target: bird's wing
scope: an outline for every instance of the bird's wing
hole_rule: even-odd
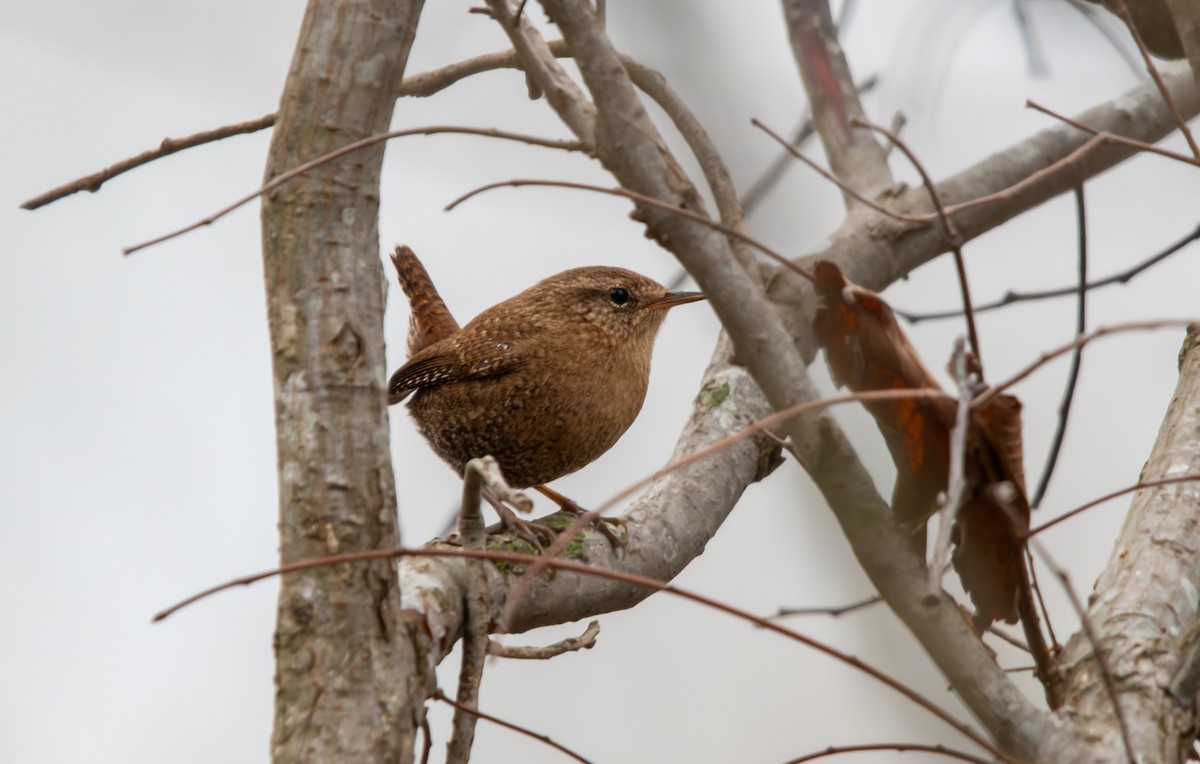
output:
[[[436,343],[417,353],[392,375],[388,387],[388,405],[400,402],[416,389],[469,380],[503,376],[520,368],[528,362],[528,355],[522,351],[521,343],[482,337],[467,343],[445,341]]]

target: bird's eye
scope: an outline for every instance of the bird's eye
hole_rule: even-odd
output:
[[[626,289],[618,287],[615,287],[610,289],[608,293],[610,298],[615,305],[625,305],[630,299],[630,295]]]

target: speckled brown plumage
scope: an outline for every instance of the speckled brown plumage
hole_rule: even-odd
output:
[[[488,309],[459,330],[412,250],[401,246],[393,257],[403,289],[415,308],[409,338],[410,359],[391,378],[388,390],[389,405],[411,396],[408,409],[434,450],[459,473],[471,458],[494,455],[509,483],[518,488],[540,485],[582,468],[608,450],[632,423],[641,408],[647,387],[654,339],[669,307],[704,298],[699,293],[672,293],[653,280],[622,268],[581,267],[557,274]]]

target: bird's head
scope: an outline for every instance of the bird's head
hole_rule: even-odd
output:
[[[540,307],[549,314],[557,313],[572,323],[582,321],[603,331],[619,342],[652,343],[669,309],[678,305],[705,299],[701,292],[671,292],[654,280],[626,269],[598,266],[572,269],[547,278],[530,289],[535,295]]]

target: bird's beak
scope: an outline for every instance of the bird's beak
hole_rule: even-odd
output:
[[[666,310],[675,306],[706,299],[706,296],[700,292],[667,292],[662,297],[656,298],[644,304],[645,309],[661,310]]]

